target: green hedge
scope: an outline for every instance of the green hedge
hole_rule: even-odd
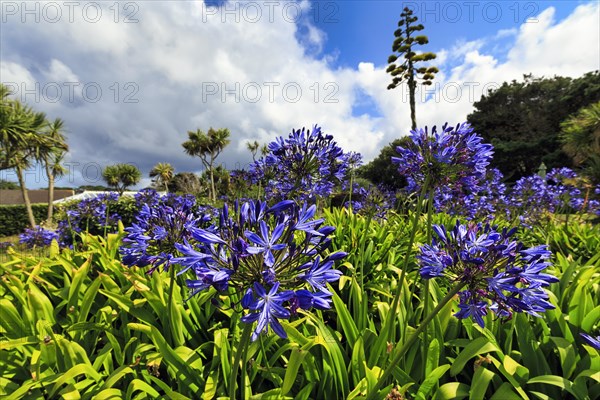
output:
[[[25,205],[2,205],[0,208],[0,237],[5,236],[9,236],[21,233],[23,232],[25,228],[29,227],[28,217]],[[32,204],[32,207],[35,219],[38,224],[46,219],[47,215],[47,204],[39,203],[41,204]]]

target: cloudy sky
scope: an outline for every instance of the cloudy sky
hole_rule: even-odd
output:
[[[401,9],[408,5],[424,25],[430,42],[423,50],[438,53],[434,64],[440,69],[433,86],[417,94],[417,119],[420,126],[464,121],[483,92],[528,73],[549,77],[556,75],[576,77],[600,67],[600,9],[598,1],[387,1],[365,0],[343,1],[200,1],[40,2],[0,1],[0,80],[14,91],[16,97],[51,117],[64,119],[70,148],[67,160],[68,173],[58,185],[101,184],[100,168],[115,162],[135,163],[146,177],[140,187],[149,184],[148,171],[156,162],[171,162],[178,172],[202,170],[200,160],[185,155],[181,146],[191,129],[229,128],[232,142],[218,160],[229,169],[246,167],[251,157],[245,145],[247,141],[268,142],[297,128],[318,124],[346,150],[361,152],[366,162],[375,157],[384,145],[408,132],[410,126],[407,88],[386,91],[390,78],[384,71]],[[26,176],[29,188],[47,186],[43,173],[31,169]],[[17,180],[13,171],[0,172],[1,179]]]

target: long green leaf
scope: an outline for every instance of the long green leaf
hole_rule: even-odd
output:
[[[489,342],[487,338],[483,337],[479,337],[473,341],[468,345],[463,350],[458,356],[455,360],[450,370],[450,374],[454,376],[461,372],[468,361],[475,356],[478,355],[491,352],[500,352],[500,349],[494,344]]]

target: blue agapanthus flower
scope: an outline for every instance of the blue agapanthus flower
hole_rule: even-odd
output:
[[[38,226],[35,229],[27,228],[25,230],[22,234],[19,235],[19,242],[24,245],[28,248],[41,247],[45,247],[50,245],[53,240],[58,240],[59,238],[58,234],[54,231],[48,230]]]
[[[269,208],[266,202],[253,200],[242,203],[236,202],[231,213],[226,203],[221,211],[218,225],[207,228],[195,228],[191,230],[191,238],[175,245],[182,255],[172,260],[183,267],[182,272],[193,270],[196,279],[188,279],[187,283],[192,295],[212,287],[222,293],[236,294],[242,297],[240,304],[245,313],[241,320],[246,323],[257,323],[252,339],[271,328],[280,337],[285,338],[286,334],[278,320],[291,318],[298,310],[327,309],[331,307],[331,293],[326,285],[338,280],[342,272],[334,269],[334,262],[346,256],[344,252],[326,254],[331,242],[330,236],[336,228],[323,225],[323,219],[315,219],[316,206],[298,205],[292,200],[284,200]]]
[[[417,257],[420,265],[420,274],[425,279],[444,277],[455,283],[464,283],[465,289],[459,293],[459,311],[454,315],[459,318],[470,317],[481,326],[485,326],[483,318],[490,310],[501,318],[510,318],[514,312],[525,312],[535,316],[554,307],[549,301],[549,297],[544,288],[559,280],[555,276],[542,272],[549,266],[551,254],[544,245],[526,249],[522,243],[510,239],[515,230],[496,230],[488,225],[474,224],[463,225],[458,222],[450,233],[442,226],[434,225],[433,230],[435,234],[432,244],[423,245]]]
[[[177,255],[175,245],[190,239],[192,230],[198,227],[210,225],[211,215],[201,207],[196,207],[194,196],[179,196],[172,193],[162,197],[146,193],[142,195],[148,200],[150,205],[141,202],[141,208],[136,216],[136,220],[130,227],[126,228],[127,235],[123,240],[123,245],[120,249],[123,263],[128,266],[137,266],[141,267],[150,266],[148,273],[152,272],[161,266],[167,271],[170,266],[173,258]]]
[[[84,232],[96,235],[101,235],[105,233],[112,233],[117,231],[118,221],[122,218],[114,211],[119,200],[119,195],[115,192],[109,192],[107,193],[101,193],[93,197],[84,199],[74,204],[67,205],[66,212],[66,217],[58,222],[58,231],[61,246],[68,247],[73,246],[74,235]]]
[[[395,191],[389,189],[382,185],[376,186],[370,186],[366,188],[358,184],[353,184],[352,197],[352,201],[346,201],[343,205],[347,208],[351,208],[353,213],[367,216],[382,220],[386,218],[388,211],[396,209],[396,202]]]
[[[506,214],[506,186],[503,182],[503,174],[497,169],[488,169],[486,173],[486,178],[481,180],[476,190],[467,192],[463,191],[456,191],[449,187],[443,186],[436,188],[434,195],[434,207],[437,212],[443,212],[453,215],[459,215],[464,217],[469,220],[476,220],[493,219],[496,214]]]
[[[600,335],[595,337],[585,333],[580,333],[580,336],[584,339],[586,343],[596,349],[596,350],[600,350]]]
[[[443,125],[440,132],[435,125],[430,133],[427,128],[411,131],[411,142],[407,147],[398,146],[396,150],[400,156],[392,158],[392,162],[398,165],[399,173],[407,177],[409,192],[418,192],[425,183],[427,176],[430,181],[430,188],[447,187],[459,192],[471,192],[476,191],[481,180],[485,178],[486,170],[493,153],[493,146],[483,143],[483,139],[475,133],[468,123],[463,123],[453,127],[447,124]]]
[[[576,172],[568,168],[555,168],[549,172],[545,178],[535,175],[523,177],[516,182],[506,200],[507,215],[513,218],[517,216],[528,226],[534,225],[550,213],[572,213],[577,212],[598,213],[600,206],[600,202],[594,198],[593,187],[579,178]]]
[[[355,153],[344,153],[334,140],[332,135],[324,133],[316,124],[312,130],[293,130],[286,139],[279,137],[268,145],[269,154],[250,165],[250,173],[255,183],[263,182],[266,197],[277,201],[288,198],[294,198],[304,201],[312,201],[317,197],[326,197],[331,194],[336,184],[340,184],[344,181],[347,172],[350,167],[359,163]]]

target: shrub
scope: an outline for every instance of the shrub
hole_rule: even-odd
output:
[[[26,208],[25,205],[2,205],[0,208],[0,236],[9,236],[18,234],[24,231],[29,225]],[[47,204],[33,204],[32,207],[35,219],[38,221],[44,220],[47,216]]]

